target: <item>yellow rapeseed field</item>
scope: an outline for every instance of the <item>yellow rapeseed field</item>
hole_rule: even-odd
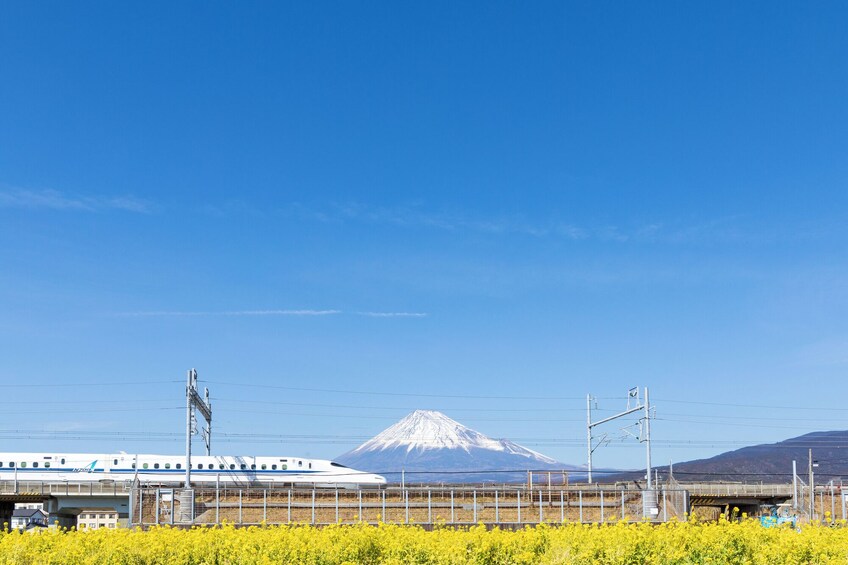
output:
[[[634,564],[789,564],[848,563],[848,528],[806,526],[797,531],[789,528],[763,528],[754,520],[737,523],[669,523],[657,526],[641,523],[543,525],[514,532],[474,526],[469,529],[438,528],[431,533],[415,526],[389,525],[332,526],[321,528],[306,526],[280,526],[237,528],[229,525],[188,529],[158,527],[145,531],[138,530],[48,531],[32,533],[0,533],[0,564],[212,564],[238,564],[303,563],[320,565],[341,564]]]

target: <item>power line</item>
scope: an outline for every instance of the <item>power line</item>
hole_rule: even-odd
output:
[[[159,381],[124,381],[80,382],[72,383],[68,382],[50,383],[22,383],[0,384],[0,387],[11,388],[38,388],[79,387],[92,386],[96,387],[109,386],[133,386],[140,385],[144,386],[154,384],[170,384],[182,382],[173,380],[163,380]]]
[[[281,402],[261,400],[230,399],[222,397],[211,397],[217,403],[238,403],[287,406],[341,408],[376,410],[415,410],[415,407],[393,406],[356,405],[352,404],[321,404],[313,403]],[[570,411],[583,412],[585,408],[472,408],[458,407],[444,408],[435,407],[431,410],[443,411],[464,412],[566,412]],[[603,409],[597,411],[606,412],[610,412],[613,410]]]
[[[403,397],[441,398],[479,399],[494,400],[580,400],[580,397],[536,396],[507,396],[473,395],[440,394],[420,393],[404,393],[380,391],[370,391],[314,388],[296,387],[277,385],[266,385],[226,382],[221,381],[205,381],[211,384],[216,384],[226,386],[248,387],[252,388],[273,389],[307,392],[346,394]]]
[[[848,408],[805,407],[801,406],[790,406],[768,405],[749,404],[725,403],[699,401],[664,399],[660,398],[655,402],[663,402],[683,404],[730,407],[739,408],[759,408],[763,409],[800,410],[833,411],[843,412],[848,411]]]
[[[419,398],[445,398],[493,400],[577,400],[582,401],[585,397],[555,396],[515,396],[417,393],[302,387],[295,387],[279,385],[266,385],[212,380],[204,382],[226,386],[308,392]],[[143,386],[161,384],[178,384],[183,380],[116,381],[109,380],[97,382],[91,381],[82,382],[26,383],[17,382],[0,384],[3,388],[36,388],[128,386]],[[681,404],[754,409],[767,409],[846,412],[848,407],[838,407],[753,404],[716,402],[666,398],[655,399],[654,404],[661,402]],[[582,408],[534,408],[523,409],[489,409],[461,408],[464,411],[582,411]],[[328,407],[346,407],[366,409],[383,409],[383,406],[324,405]],[[219,401],[258,403],[262,402],[275,403],[271,401],[231,400],[224,398],[215,399]],[[598,400],[626,400],[622,395],[612,397],[597,397]],[[299,405],[299,403],[276,403],[288,405]],[[460,410],[460,408],[450,408],[450,410]],[[323,406],[317,403],[312,406]]]

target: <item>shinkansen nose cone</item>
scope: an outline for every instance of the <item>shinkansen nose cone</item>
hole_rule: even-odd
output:
[[[381,484],[382,485],[387,483],[385,477],[376,474],[372,476],[372,480],[377,484]]]

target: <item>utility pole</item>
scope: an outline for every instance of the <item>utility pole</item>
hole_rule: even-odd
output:
[[[808,456],[808,468],[810,508],[810,517],[811,523],[815,518],[815,500],[814,477],[814,473],[813,468],[817,463],[813,461],[812,454],[812,449],[809,449]]]
[[[651,416],[650,411],[649,392],[646,386],[644,390],[644,402],[640,404],[638,386],[628,390],[628,398],[627,409],[622,412],[595,422],[591,421],[591,395],[587,395],[587,432],[588,482],[592,483],[592,454],[595,448],[593,445],[592,428],[621,417],[644,410],[644,423],[639,441],[646,443],[646,487],[644,511],[647,516],[651,509],[655,509],[656,502],[653,488],[650,437],[650,422]],[[631,399],[636,405],[631,407]]]
[[[650,427],[650,413],[649,392],[646,386],[644,390],[645,396],[644,409],[645,429],[644,440],[646,444],[646,460],[647,486],[648,492],[652,490],[651,472],[652,468],[651,461],[651,450]]]
[[[592,398],[591,394],[587,394],[587,445],[588,467],[588,475],[587,480],[590,485],[592,482],[592,433],[591,410],[591,404]]]
[[[792,463],[793,473],[793,508],[797,509],[799,508],[798,491],[797,461],[793,459]]]
[[[207,427],[203,431],[207,456],[211,451],[211,430],[212,410],[208,387],[203,398],[197,393],[197,372],[194,368],[187,371],[186,398],[186,451],[185,474],[185,487],[181,495],[181,521],[190,522],[194,520],[194,493],[191,487],[191,463],[192,437],[196,431],[196,420],[195,411],[200,411],[207,423]]]
[[[186,469],[185,484],[186,488],[190,488],[191,475],[190,477],[191,465],[192,436],[196,433],[196,423],[195,410],[200,411],[207,423],[207,427],[202,432],[205,442],[207,456],[211,454],[211,431],[212,409],[208,388],[206,388],[204,398],[201,398],[197,391],[197,383],[198,379],[196,370],[192,369],[187,372],[186,399]]]
[[[633,388],[628,391],[628,402],[627,409],[622,412],[595,422],[591,422],[591,403],[592,399],[591,395],[587,395],[587,443],[588,465],[588,482],[592,483],[592,453],[597,446],[593,448],[592,443],[592,428],[632,413],[644,410],[645,416],[645,426],[640,441],[645,441],[647,444],[647,452],[646,469],[648,476],[648,489],[651,485],[650,471],[651,473],[650,446],[650,406],[648,400],[648,389],[646,386],[645,391],[645,402],[640,405],[638,395],[638,388]],[[636,405],[631,407],[630,403],[631,399],[635,401]]]

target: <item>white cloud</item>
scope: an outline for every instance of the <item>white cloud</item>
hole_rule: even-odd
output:
[[[419,312],[374,312],[367,311],[363,312],[357,312],[356,314],[361,316],[376,317],[381,318],[400,317],[421,318],[426,317],[430,314]]]
[[[297,310],[252,310],[230,311],[145,311],[120,313],[121,316],[150,317],[181,317],[204,316],[322,316],[342,314],[342,311],[330,309],[326,310],[299,309]]]
[[[295,216],[304,220],[331,223],[355,222],[456,232],[464,231],[500,235],[517,234],[539,238],[551,237],[568,239],[575,241],[592,239],[621,242],[629,241],[630,236],[614,225],[594,229],[555,219],[550,220],[528,219],[520,215],[510,215],[491,217],[473,217],[465,214],[427,210],[416,204],[405,206],[371,206],[353,202],[333,204],[324,210],[315,210],[296,202],[280,210],[285,214]],[[652,236],[662,228],[659,224],[651,224],[635,232],[640,236],[644,230]]]
[[[0,208],[48,209],[57,210],[95,212],[107,210],[119,210],[140,213],[149,213],[152,208],[151,202],[127,195],[119,196],[83,196],[69,195],[53,189],[35,190],[16,188],[1,188],[0,193]]]
[[[343,310],[333,309],[318,310],[314,309],[270,309],[266,310],[205,311],[143,311],[118,313],[117,316],[132,317],[209,317],[217,316],[224,317],[229,316],[233,317],[292,316],[329,316],[346,314]],[[351,312],[355,315],[379,318],[421,318],[426,317],[430,314],[419,312],[366,311],[365,311]]]

